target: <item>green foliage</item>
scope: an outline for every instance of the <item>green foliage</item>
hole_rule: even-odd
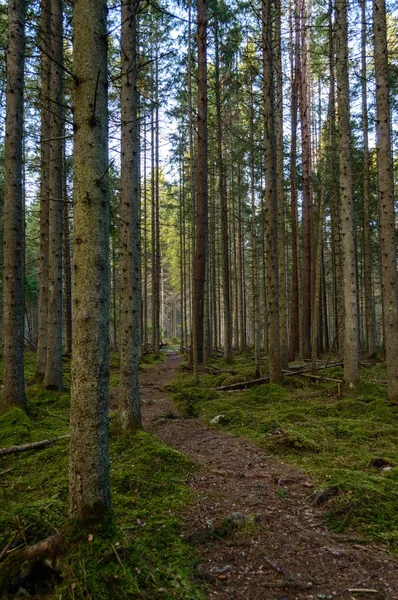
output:
[[[198,409],[208,422],[217,415],[221,415],[216,425],[254,441],[262,447],[265,453],[281,457],[312,476],[319,487],[337,486],[340,491],[339,495],[329,501],[330,510],[327,516],[327,523],[335,532],[354,528],[370,538],[389,544],[393,550],[398,551],[398,449],[396,443],[398,408],[387,401],[385,365],[380,363],[361,371],[361,383],[353,390],[342,388],[342,398],[338,398],[337,385],[330,381],[311,382],[308,378],[294,377],[287,379],[284,387],[271,384],[261,385],[246,391],[218,393],[214,399],[208,400],[209,385],[220,385],[219,381],[224,375],[202,375],[196,393]],[[246,380],[250,358],[240,357],[234,361],[235,381]],[[171,387],[172,392],[191,387],[190,375],[180,374]],[[327,377],[342,377],[341,367],[327,370]],[[373,466],[373,460],[382,458],[392,469]],[[218,360],[213,363],[220,369],[226,366]]]
[[[71,528],[67,521],[68,484],[68,440],[62,440],[39,452],[28,452],[1,458],[2,500],[0,504],[0,548],[34,544],[59,531],[65,532],[66,556],[57,562],[62,580],[51,597],[67,599],[85,599],[108,600],[134,598],[201,600],[205,595],[191,578],[197,558],[196,553],[180,536],[180,511],[190,501],[190,491],[187,481],[194,467],[184,456],[144,432],[134,436],[120,436],[116,419],[110,418],[110,434],[111,482],[113,514],[102,528],[85,522]],[[40,440],[67,433],[69,394],[43,390],[40,386],[32,385],[26,389],[30,406],[28,415],[19,409],[12,409],[0,415],[0,429],[2,433],[2,445],[9,446]],[[9,560],[0,562],[0,594],[21,573],[21,558],[17,551],[11,553]],[[111,355],[111,369],[115,370],[118,365],[117,355]],[[31,370],[32,358],[28,356],[27,371]],[[37,597],[42,597],[44,588],[39,589]],[[4,597],[13,598],[13,594]]]

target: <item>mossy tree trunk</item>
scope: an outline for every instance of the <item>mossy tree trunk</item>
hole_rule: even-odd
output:
[[[8,45],[6,58],[7,64],[6,99],[5,175],[4,180],[4,288],[4,329],[3,333],[4,351],[4,376],[3,405],[8,406],[26,406],[24,386],[24,285],[23,276],[24,272],[23,175],[23,148],[22,144],[23,128],[24,51],[25,47],[25,15],[26,5],[24,0],[17,1],[11,0],[8,4]]]
[[[121,66],[121,189],[120,212],[120,257],[121,279],[119,347],[120,355],[119,419],[123,430],[133,431],[141,427],[141,417],[139,387],[140,317],[140,219],[139,196],[139,131],[137,77],[137,18],[138,0],[127,0],[122,5]]]
[[[74,121],[74,241],[73,264],[73,313],[71,390],[70,451],[69,471],[70,475],[70,517],[76,520],[100,520],[109,510],[111,504],[109,478],[108,429],[109,337],[109,237],[108,128],[107,21],[107,0],[75,0],[73,7],[74,45],[73,65],[75,77],[73,95]]]

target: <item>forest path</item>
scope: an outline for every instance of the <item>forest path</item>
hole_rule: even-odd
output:
[[[264,454],[260,448],[242,439],[208,427],[199,419],[172,419],[164,417],[173,406],[162,389],[178,372],[182,357],[169,354],[165,361],[150,369],[142,378],[142,403],[144,424],[147,429],[167,444],[184,453],[201,467],[193,475],[190,483],[196,497],[195,503],[187,508],[184,517],[183,536],[198,546],[202,559],[197,569],[198,575],[208,587],[210,598],[229,600],[328,600],[339,599],[398,600],[398,562],[382,548],[331,534],[322,524],[324,508],[315,506],[312,501],[313,488],[309,477]],[[243,521],[232,535],[218,538],[210,533],[231,514],[234,522]]]

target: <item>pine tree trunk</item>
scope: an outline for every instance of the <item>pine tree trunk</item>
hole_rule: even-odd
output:
[[[365,298],[365,316],[366,344],[368,356],[373,357],[375,353],[375,325],[373,317],[374,312],[373,301],[372,276],[371,226],[370,223],[371,219],[370,202],[370,165],[368,133],[367,79],[366,55],[367,43],[366,10],[366,4],[365,0],[361,0],[362,29],[361,42],[361,63],[362,112],[363,148],[363,259]]]
[[[50,194],[49,185],[50,150],[50,72],[51,64],[50,57],[51,0],[41,0],[40,38],[42,47],[41,54],[41,131],[40,154],[40,238],[39,287],[39,317],[35,375],[36,382],[40,383],[44,380],[47,352],[47,334],[49,279],[48,265],[49,257],[48,251],[49,241],[49,198]]]
[[[67,356],[71,356],[72,342],[72,287],[71,258],[70,235],[69,212],[69,204],[67,188],[65,161],[65,147],[63,151],[64,166],[63,171],[63,275],[64,287],[63,296],[64,300],[63,304],[64,322],[64,351]]]
[[[262,0],[263,63],[263,75],[264,79],[263,90],[264,116],[265,125],[264,138],[265,191],[266,211],[267,270],[267,306],[270,382],[279,383],[282,378],[282,370],[280,356],[278,290],[278,238],[276,174],[275,169],[276,164],[275,125],[273,71],[272,41],[271,32],[271,7],[270,0]]]
[[[70,458],[69,464],[70,482],[70,515],[73,519],[97,521],[106,516],[111,507],[109,475],[108,436],[109,333],[109,203],[108,164],[107,53],[107,0],[75,0],[73,5],[74,49],[74,186],[73,321],[71,389]]]
[[[335,350],[340,355],[343,349],[342,328],[341,326],[344,319],[343,303],[342,282],[343,275],[342,270],[341,237],[341,216],[338,186],[336,184],[331,186],[331,223],[332,245],[332,264],[333,286],[333,301]],[[337,137],[336,111],[335,106],[336,101],[335,78],[335,48],[333,10],[333,0],[329,0],[329,61],[330,83],[330,95],[333,100],[330,108],[331,132],[331,181],[336,183],[339,179]]]
[[[303,196],[302,217],[303,257],[302,278],[303,300],[302,329],[304,358],[310,358],[311,354],[312,293],[313,287],[312,275],[313,269],[311,219],[313,198],[312,193],[311,171],[312,167],[311,145],[310,82],[310,48],[309,44],[310,36],[310,0],[300,0],[301,10],[301,46],[300,50],[301,58],[300,71],[301,75],[300,86],[300,106],[302,149],[302,180]]]
[[[4,177],[4,262],[3,280],[4,318],[3,340],[4,346],[4,383],[2,400],[3,406],[26,406],[24,386],[24,277],[23,171],[23,148],[22,144],[23,128],[24,53],[25,49],[25,16],[26,4],[24,0],[8,3],[8,45],[6,57],[7,70],[6,93],[6,127]]]
[[[119,420],[123,431],[134,431],[141,426],[141,414],[139,388],[140,309],[140,219],[139,196],[139,133],[137,75],[137,16],[138,0],[130,0],[122,4],[121,15],[122,28],[121,41],[121,188],[120,211],[120,259],[121,281],[120,304],[120,329],[119,338],[120,360]]]
[[[198,119],[197,123],[198,137],[197,159],[196,212],[195,220],[196,224],[195,257],[194,282],[194,326],[195,330],[194,367],[203,363],[204,329],[204,298],[207,255],[207,231],[208,209],[207,186],[207,4],[206,0],[198,0],[198,32],[197,36],[198,44]]]
[[[49,276],[47,331],[47,352],[44,385],[47,389],[62,390],[63,386],[62,353],[63,322],[62,299],[62,239],[63,217],[63,141],[62,98],[62,75],[63,49],[62,0],[51,0],[51,36],[50,49],[52,58],[50,72],[50,139],[49,212],[48,278]]]
[[[275,88],[276,92],[275,113],[275,134],[276,156],[276,181],[278,228],[278,283],[279,295],[278,299],[279,311],[280,343],[280,353],[282,368],[288,368],[288,342],[287,329],[286,296],[285,241],[284,191],[283,162],[283,104],[282,71],[281,32],[281,4],[280,0],[275,0],[275,12],[274,16],[275,26],[275,40],[274,44],[275,62]]]
[[[389,83],[386,22],[386,9],[384,0],[375,0],[373,4],[374,54],[376,85],[376,105],[378,198],[380,221],[380,245],[382,294],[384,325],[384,340],[387,368],[388,392],[389,398],[396,402],[398,398],[398,309],[395,224],[393,167],[391,140],[391,126],[389,92]]]
[[[219,189],[220,199],[221,221],[222,261],[223,285],[224,321],[224,358],[228,364],[231,360],[232,335],[231,326],[230,279],[229,254],[228,210],[227,197],[227,185],[224,158],[225,153],[223,135],[221,108],[222,101],[221,97],[220,64],[218,30],[217,24],[215,24],[215,46],[216,52],[215,73],[216,79],[215,83],[216,99],[217,125],[217,149],[219,176]]]
[[[297,186],[297,128],[298,106],[298,89],[299,69],[298,58],[299,34],[297,14],[294,20],[291,14],[291,78],[292,82],[291,93],[291,150],[290,154],[291,206],[291,225],[292,247],[292,279],[291,302],[291,315],[289,349],[289,361],[294,361],[299,350],[299,288],[298,265],[298,233]],[[293,36],[293,22],[296,22],[295,32],[295,36]]]
[[[351,385],[356,385],[359,376],[358,365],[359,360],[357,295],[357,270],[354,237],[353,199],[352,190],[350,118],[349,100],[347,17],[347,5],[346,0],[336,0],[336,25],[337,55],[336,70],[338,94],[339,156],[341,207],[342,235],[343,270],[344,310],[344,380]]]

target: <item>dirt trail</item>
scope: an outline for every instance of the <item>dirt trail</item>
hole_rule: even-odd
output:
[[[165,384],[173,378],[178,370],[182,357],[170,354],[166,361],[142,377],[143,416],[146,428],[168,444],[187,455],[202,467],[194,475],[191,484],[197,498],[196,504],[187,508],[183,535],[199,546],[202,560],[198,568],[198,575],[208,587],[210,598],[234,600],[316,600],[339,599],[398,600],[398,563],[384,550],[374,545],[347,541],[347,537],[333,535],[321,524],[324,509],[313,505],[312,498],[313,489],[308,477],[267,456],[257,447],[239,438],[208,427],[199,419],[167,419],[162,417],[173,407],[163,390]],[[209,532],[232,513],[234,521],[244,521],[232,536],[209,541]]]

